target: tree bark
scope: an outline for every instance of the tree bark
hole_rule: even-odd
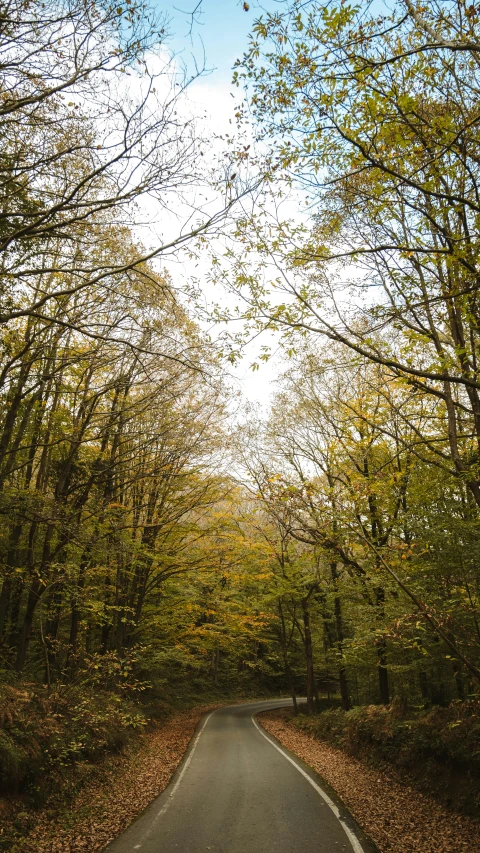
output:
[[[306,663],[307,687],[307,713],[310,715],[314,713],[314,674],[313,655],[311,631],[310,620],[310,616],[307,598],[302,598],[302,613],[304,628],[304,643]]]
[[[342,708],[346,711],[350,710],[351,705],[350,701],[346,671],[344,663],[343,648],[344,634],[341,601],[340,597],[337,593],[338,570],[336,561],[330,564],[333,583],[336,593],[334,603],[335,620],[337,640],[337,649],[340,663],[339,670],[339,683],[341,696]]]

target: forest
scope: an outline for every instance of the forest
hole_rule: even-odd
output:
[[[480,7],[461,0],[385,4],[288,0],[251,17],[251,38],[232,71],[237,127],[213,145],[192,110],[188,95],[204,70],[190,74],[170,50],[168,11],[140,0],[0,0],[0,287],[0,793],[41,806],[73,767],[115,751],[179,709],[256,697],[292,697],[298,727],[357,753],[366,747],[389,761],[393,742],[407,771],[432,780],[441,764],[468,779],[459,795],[461,810],[479,816],[480,751]],[[277,371],[270,400],[261,406],[242,399],[233,374],[253,340],[259,342],[251,367],[256,377],[272,362]]]

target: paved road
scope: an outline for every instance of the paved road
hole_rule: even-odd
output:
[[[318,853],[363,853],[363,849],[352,830],[349,822],[320,786],[318,777],[297,759],[282,749],[256,726],[251,715],[263,709],[290,704],[287,700],[245,704],[219,709],[208,717],[194,739],[185,759],[168,787],[125,832],[106,848],[109,853],[204,853]]]

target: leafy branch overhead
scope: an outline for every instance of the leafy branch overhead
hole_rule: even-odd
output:
[[[395,719],[406,750],[442,706],[442,745],[458,716],[467,741],[477,724],[480,679],[479,544],[480,480],[480,183],[480,10],[462,0],[421,3],[290,2],[253,20],[251,39],[233,74],[244,103],[232,109],[232,131],[211,143],[186,96],[204,69],[191,78],[169,48],[169,21],[142,2],[6,0],[1,6],[0,295],[0,614],[0,787],[32,801],[70,769],[119,746],[174,706],[235,696],[287,694],[306,697],[309,716],[329,704],[322,724],[380,728]],[[259,406],[243,400],[237,379],[248,357]],[[453,757],[472,781],[477,760],[466,747]],[[269,398],[262,391],[266,364],[276,375]],[[198,5],[190,15],[193,28],[201,11]]]

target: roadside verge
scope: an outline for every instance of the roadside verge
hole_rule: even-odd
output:
[[[471,853],[475,850],[480,850],[480,821],[460,815],[443,807],[432,799],[397,781],[390,774],[372,769],[339,749],[317,739],[291,725],[282,711],[261,712],[257,718],[264,729],[321,776],[332,787],[364,831],[374,842],[381,853]]]
[[[125,829],[167,785],[183,757],[199,722],[203,715],[219,705],[208,705],[177,713],[171,718],[154,729],[141,735],[139,740],[119,754],[107,756],[93,768],[81,789],[71,802],[64,804],[59,797],[56,802],[49,802],[47,807],[29,813],[17,810],[10,816],[3,816],[0,838],[0,850],[12,853],[98,853]]]

